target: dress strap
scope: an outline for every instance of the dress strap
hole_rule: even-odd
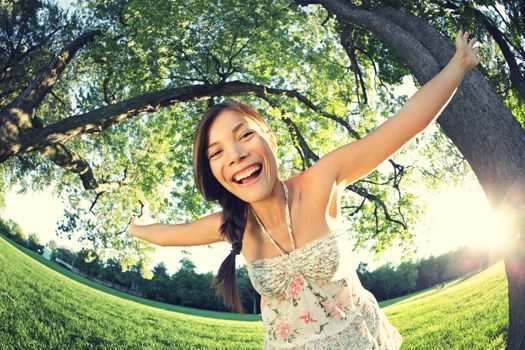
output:
[[[285,208],[286,218],[289,236],[291,241],[293,250],[297,249],[296,248],[294,237],[292,231],[291,220],[289,210],[288,189],[283,181],[279,180],[283,186],[285,197]],[[250,207],[253,214],[265,235],[273,244],[282,255],[287,255],[284,251],[275,241],[269,234],[251,206]]]

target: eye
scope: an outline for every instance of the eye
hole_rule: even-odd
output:
[[[217,155],[222,151],[219,150],[217,151],[216,151],[212,153],[211,153],[209,157],[210,159]]]
[[[240,140],[241,138],[241,140],[246,137],[247,137],[252,134],[253,134],[253,131],[249,131],[245,133],[241,136]]]

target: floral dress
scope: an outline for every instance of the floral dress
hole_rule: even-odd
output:
[[[290,253],[285,253],[266,231],[257,216],[253,213],[266,236],[280,252],[279,256],[263,259],[255,260],[247,264],[250,279],[254,287],[261,294],[261,311],[266,333],[263,344],[263,349],[354,349],[358,350],[371,349],[399,349],[402,342],[399,332],[390,324],[371,293],[363,288],[356,273],[357,263],[352,257],[352,241],[342,225],[321,238],[312,241],[296,250],[291,229],[287,189],[283,182],[286,202],[286,217],[293,249]]]

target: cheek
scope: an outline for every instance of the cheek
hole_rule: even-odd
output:
[[[220,171],[220,166],[217,165],[216,162],[212,162],[210,163],[210,167],[213,177],[220,183],[224,182],[223,181]]]

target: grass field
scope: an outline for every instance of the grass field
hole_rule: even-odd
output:
[[[206,349],[260,349],[263,338],[263,325],[256,316],[240,318],[235,314],[212,312],[179,307],[154,302],[128,295],[94,283],[70,272],[21,247],[16,248],[0,236],[0,349]],[[392,324],[398,328],[404,339],[403,349],[504,349],[508,315],[507,286],[502,262],[470,278],[449,283],[442,289],[433,289],[396,300],[383,303],[385,312]]]

